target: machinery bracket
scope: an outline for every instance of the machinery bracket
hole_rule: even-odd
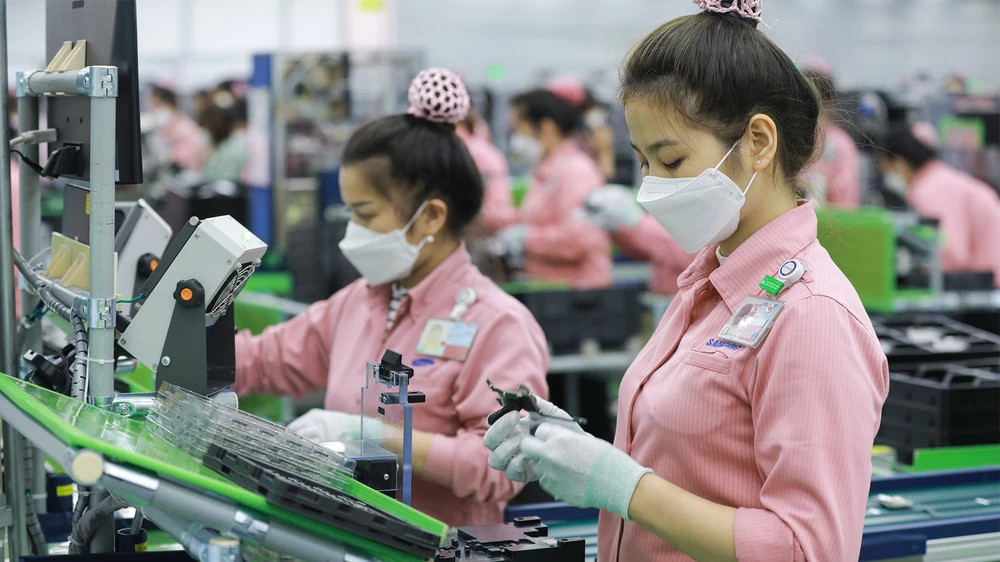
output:
[[[149,414],[155,402],[155,393],[130,393],[126,394],[117,394],[113,397],[110,409],[114,413],[131,418],[143,419]]]
[[[106,329],[115,327],[116,316],[115,311],[117,304],[115,298],[105,299],[93,299],[89,297],[89,294],[85,293],[75,297],[73,304],[73,312],[78,316],[85,319],[88,328]]]

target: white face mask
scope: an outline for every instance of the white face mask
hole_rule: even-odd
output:
[[[900,174],[896,172],[888,172],[884,174],[883,183],[888,190],[902,196],[906,195],[908,184],[905,178]]]
[[[344,239],[338,245],[348,260],[366,280],[370,286],[376,286],[400,280],[410,275],[420,251],[424,245],[434,240],[433,236],[427,236],[417,245],[410,244],[405,235],[427,205],[425,201],[406,225],[402,228],[386,233],[376,232],[352,221],[348,223]]]
[[[715,168],[707,169],[695,178],[665,178],[649,176],[645,177],[636,199],[679,244],[687,253],[694,253],[709,245],[729,238],[735,231],[739,222],[739,213],[745,202],[745,196],[757,174],[756,170],[745,190],[741,190],[732,180],[718,169],[735,148],[735,143]]]
[[[530,136],[519,133],[513,133],[510,140],[510,148],[512,157],[519,163],[533,167],[540,162],[544,153],[544,148],[540,141]]]

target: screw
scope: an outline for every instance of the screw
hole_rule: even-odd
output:
[[[169,366],[171,362],[171,360],[169,356],[164,356],[161,360],[161,364],[165,367]]]
[[[84,87],[89,87],[90,83],[90,77],[86,75],[82,77],[82,83]]]
[[[386,474],[384,474],[384,480],[387,481],[389,480],[389,476],[386,472]]]
[[[233,260],[231,259],[227,259],[227,264],[231,265],[233,262]]]
[[[127,344],[127,342],[125,338],[121,338],[119,341],[120,345],[124,345],[123,346]]]
[[[118,407],[118,413],[121,415],[125,416],[129,415],[130,411],[129,405],[125,404],[120,404]]]

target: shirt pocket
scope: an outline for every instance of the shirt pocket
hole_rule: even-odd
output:
[[[648,415],[653,419],[655,430],[660,437],[666,439],[694,436],[710,436],[724,429],[735,402],[732,388],[733,381],[729,376],[731,360],[720,354],[703,353],[692,350],[684,350],[676,360],[665,365],[659,375],[663,377],[660,381],[650,383],[653,387],[645,391],[652,393],[645,398],[652,401],[647,406]]]
[[[694,350],[686,350],[681,357],[681,362],[692,367],[703,369],[717,373],[727,375],[730,371],[731,359],[717,353],[706,353]]]

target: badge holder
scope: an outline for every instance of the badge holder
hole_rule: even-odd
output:
[[[720,332],[718,338],[724,341],[755,349],[762,343],[773,326],[775,321],[784,308],[785,303],[777,298],[781,291],[800,280],[805,271],[805,266],[798,260],[793,259],[785,262],[774,277],[766,275],[758,286],[766,293],[762,296],[749,296],[744,299],[739,307]]]
[[[403,364],[401,354],[387,349],[381,361],[367,363],[365,386],[361,390],[362,413],[361,420],[362,454],[366,443],[384,449],[402,452],[401,501],[407,505],[411,505],[412,482],[412,409],[414,404],[424,403],[427,399],[423,393],[409,390],[409,383],[414,373],[412,368]]]

